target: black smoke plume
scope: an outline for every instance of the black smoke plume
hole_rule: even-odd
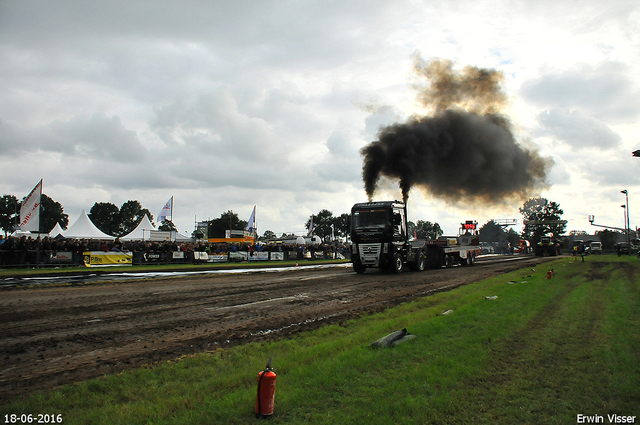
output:
[[[532,191],[546,185],[546,172],[550,160],[540,157],[535,151],[524,148],[517,143],[511,129],[511,124],[507,117],[497,113],[507,98],[500,88],[503,75],[495,71],[468,67],[461,72],[454,71],[452,63],[447,61],[433,61],[427,64],[417,57],[416,72],[430,81],[429,85],[420,89],[419,98],[424,105],[436,110],[431,116],[413,117],[406,123],[397,123],[381,129],[377,140],[364,147],[361,152],[364,158],[363,177],[366,192],[371,201],[381,176],[398,179],[405,202],[412,187],[417,186],[427,189],[432,195],[451,201],[465,200],[471,202],[497,203],[513,197],[521,199],[528,197]]]

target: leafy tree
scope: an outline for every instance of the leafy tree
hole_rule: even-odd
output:
[[[63,229],[67,228],[69,222],[68,215],[64,213],[64,210],[61,204],[53,200],[45,194],[41,194],[41,199],[39,217],[39,232],[43,233],[47,233],[52,230],[56,223],[59,223]],[[19,213],[21,204],[14,195],[3,195],[0,199],[0,226],[6,234],[13,231],[19,219]]]
[[[164,219],[166,220],[163,220],[158,228],[158,230],[163,231],[177,231],[177,229],[173,222],[170,220]]]
[[[152,222],[154,218],[148,209],[144,209],[138,201],[134,200],[129,200],[119,208],[115,205],[111,203],[95,203],[88,216],[98,229],[107,234],[118,237],[123,236],[134,230],[146,214]]]
[[[97,228],[108,235],[115,236],[120,236],[120,210],[116,205],[106,202],[96,202],[92,207],[88,215],[90,219]]]
[[[129,200],[122,205],[119,210],[120,214],[119,236],[127,235],[134,230],[146,215],[148,216],[150,221],[153,222],[153,216],[148,209],[144,209],[137,200]]]
[[[511,228],[510,228],[508,232],[506,233],[507,239],[511,245],[511,246],[516,247],[518,246],[520,241],[521,237],[516,231]]]
[[[537,244],[542,236],[550,235],[553,238],[557,238],[565,233],[566,225],[566,221],[560,219],[563,213],[563,211],[558,203],[554,202],[549,202],[547,199],[539,197],[530,199],[524,203],[522,208],[519,209],[524,218],[525,226],[522,234],[523,238],[531,241],[532,245]]]
[[[617,232],[606,229],[607,230],[598,231],[597,234],[602,244],[602,249],[614,249],[615,246],[618,239],[619,232]]]
[[[208,232],[209,238],[224,238],[225,236],[226,230],[244,230],[248,223],[247,221],[241,220],[237,214],[230,210],[221,214],[221,217],[209,221]]]
[[[331,237],[331,226],[334,222],[334,218],[332,212],[325,209],[322,209],[317,215],[312,215],[310,219],[305,223],[305,227],[308,229],[311,223],[311,220],[313,220],[313,227],[312,234],[319,236],[323,240]]]
[[[411,221],[407,221],[407,231],[410,238],[413,238],[415,234],[417,236],[416,225],[415,223]]]
[[[263,234],[263,236],[259,239],[266,240],[274,239],[276,238],[276,234],[270,230],[266,230]]]
[[[3,195],[0,199],[0,228],[2,228],[4,232],[5,236],[9,233],[13,232],[14,228],[17,223],[17,218],[19,215],[18,201],[16,197],[12,195]]]
[[[54,228],[56,223],[59,223],[63,229],[67,229],[69,223],[68,214],[65,214],[62,205],[44,194],[41,197],[39,230],[43,233],[48,233]]]
[[[479,231],[480,242],[500,242],[506,238],[506,233],[503,228],[499,225],[493,220],[490,220],[482,226]]]
[[[349,214],[344,213],[339,216],[333,216],[333,212],[323,209],[315,215],[312,215],[310,219],[305,223],[305,227],[308,229],[311,223],[311,219],[313,219],[313,234],[319,236],[322,240],[327,241],[331,240],[332,230],[332,224],[333,226],[333,236],[336,238],[345,238],[350,234],[349,221]]]
[[[436,239],[441,236],[442,236],[443,232],[441,228],[438,223],[433,223],[426,221],[418,220],[415,229],[418,239]]]
[[[345,238],[349,235],[350,231],[349,224],[349,213],[344,213],[339,216],[333,218],[335,238]]]

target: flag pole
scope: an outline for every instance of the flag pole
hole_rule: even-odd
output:
[[[40,254],[42,246],[41,236],[40,231],[41,230],[40,225],[41,220],[40,219],[41,206],[42,194],[43,180],[42,178],[39,184],[40,186],[40,201],[38,205],[38,239],[37,243],[36,264],[36,268],[40,269]]]

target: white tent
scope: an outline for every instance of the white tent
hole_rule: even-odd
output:
[[[133,240],[150,240],[151,230],[156,230],[154,226],[150,221],[147,215],[144,215],[143,219],[133,231],[126,235],[120,238],[120,240],[128,241]]]
[[[64,230],[63,230],[58,222],[56,222],[56,224],[53,229],[49,232],[48,236],[51,238],[54,238],[61,234],[63,237],[64,235]]]
[[[187,242],[192,241],[192,238],[186,235],[180,233],[176,231],[175,237],[175,241],[178,242]]]
[[[64,238],[87,239],[112,240],[115,238],[104,233],[97,228],[91,221],[84,210],[83,210],[80,216],[73,225],[66,230],[63,234]]]

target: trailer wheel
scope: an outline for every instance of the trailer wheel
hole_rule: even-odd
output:
[[[393,265],[392,265],[394,274],[395,273],[401,273],[403,268],[403,261],[402,257],[398,252],[394,257]]]
[[[445,266],[448,268],[453,267],[453,257],[450,255],[445,255]]]
[[[415,260],[412,266],[412,269],[416,271],[424,271],[426,264],[426,260],[422,252],[421,251],[417,253]]]
[[[545,248],[544,247],[540,245],[536,245],[534,249],[534,255],[539,257],[543,257],[544,255]]]
[[[358,261],[354,261],[353,264],[353,268],[355,272],[359,274],[363,274],[366,270],[366,266],[365,266]]]

